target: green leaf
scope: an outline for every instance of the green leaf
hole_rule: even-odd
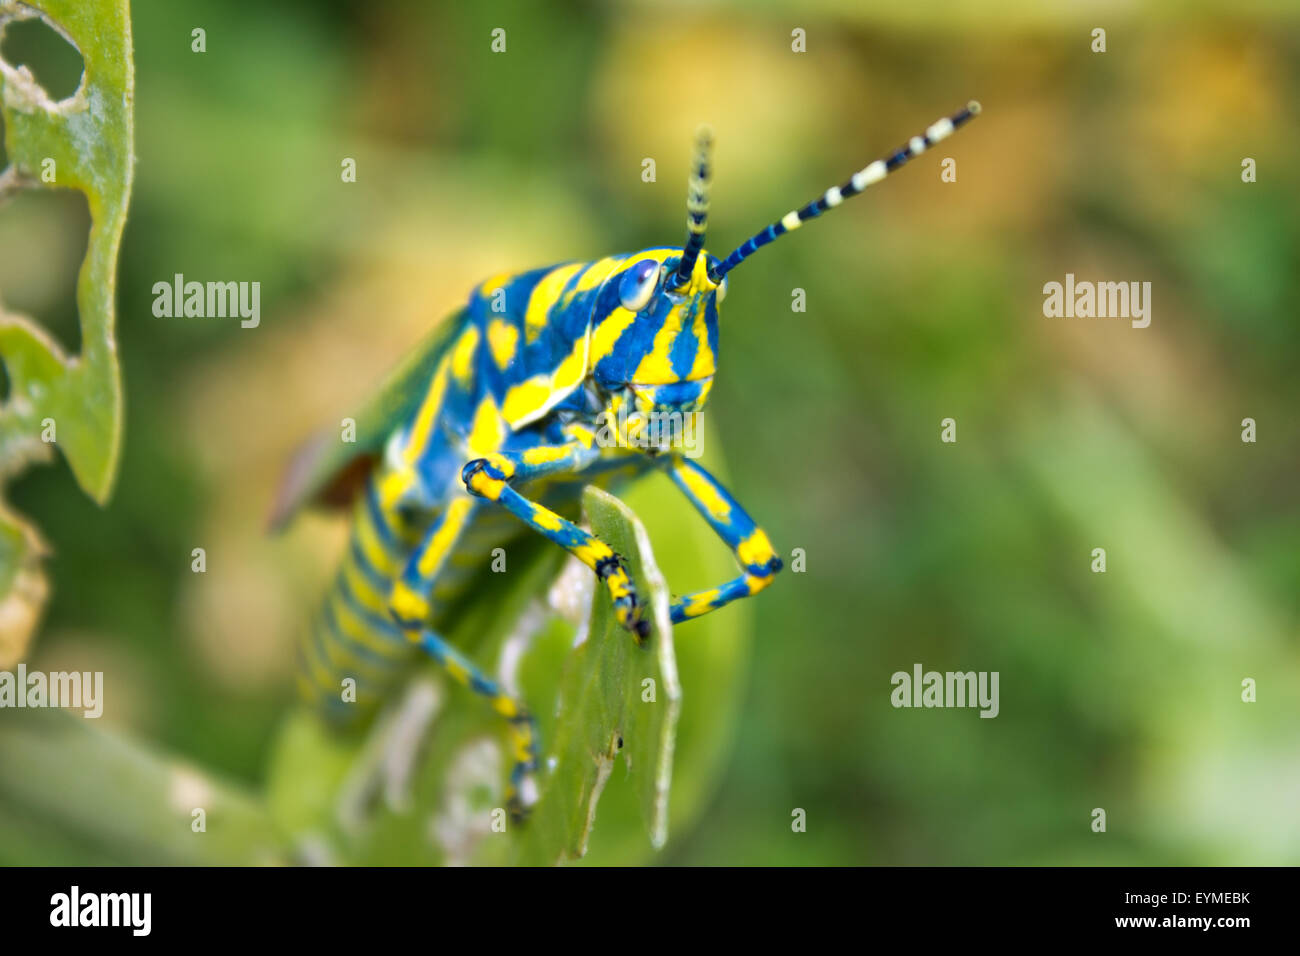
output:
[[[673,775],[669,805],[669,842],[688,834],[714,795],[734,744],[753,631],[754,601],[743,601],[674,628],[674,652],[683,695],[673,751]],[[677,595],[719,584],[737,574],[736,562],[725,546],[665,477],[652,477],[619,494],[647,530],[654,547],[654,559],[668,581],[670,594]],[[583,865],[622,865],[646,861],[651,855],[642,827],[643,817],[635,792],[623,774],[615,773],[600,800],[598,821]],[[705,461],[712,473],[727,484],[727,472],[721,461]],[[719,440],[706,427],[704,447],[716,448]]]
[[[0,57],[0,105],[10,166],[0,172],[0,202],[21,189],[76,189],[85,195],[91,219],[87,250],[78,277],[76,293],[82,352],[69,356],[36,322],[0,308],[0,355],[9,383],[9,395],[0,411],[0,482],[48,456],[49,443],[42,441],[43,421],[53,419],[57,444],[82,489],[100,504],[109,498],[117,470],[122,428],[122,393],[114,330],[117,257],[129,199],[134,159],[132,135],[133,67],[127,0],[0,0],[0,36],[9,23],[38,17],[79,50],[85,67],[81,83],[73,95],[57,102],[50,99],[26,66],[8,64]],[[31,584],[42,551],[37,533],[0,505],[0,621],[36,623],[45,588]],[[0,666],[14,657],[13,648],[0,647]],[[8,632],[20,655],[25,641]],[[52,168],[55,181],[46,183],[41,174]]]
[[[566,661],[559,699],[562,716],[549,751],[555,761],[555,770],[545,780],[540,801],[522,844],[520,863],[551,864],[584,856],[601,792],[621,757],[633,783],[652,846],[662,847],[667,835],[673,749],[681,694],[674,655],[667,586],[653,559],[647,533],[630,509],[611,494],[589,487],[584,496],[584,507],[594,533],[624,557],[652,622],[652,636],[640,647],[616,621],[607,594],[598,590],[586,637]]]
[[[252,797],[194,768],[156,753],[124,737],[98,727],[97,722],[56,709],[7,711],[0,728],[0,810],[0,861],[9,864],[51,864],[50,848],[68,845],[69,862],[85,865],[87,848],[94,848],[99,862],[121,865],[244,864],[284,862],[288,859],[262,805]],[[195,830],[197,809],[203,810],[203,829]]]

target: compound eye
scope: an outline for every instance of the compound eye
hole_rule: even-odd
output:
[[[728,288],[728,281],[726,277],[724,277],[720,285],[716,291],[716,302],[721,303],[725,298]]]
[[[620,280],[619,293],[621,306],[631,312],[640,312],[649,302],[655,290],[659,277],[660,263],[654,260],[646,259],[638,262],[625,272]]]

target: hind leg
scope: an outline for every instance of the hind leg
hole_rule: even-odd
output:
[[[487,698],[494,710],[508,721],[514,763],[507,790],[508,807],[514,819],[522,819],[537,797],[535,774],[539,764],[536,725],[526,708],[486,675],[456,647],[428,628],[427,623],[431,610],[431,597],[450,556],[481,504],[473,499],[465,497],[455,499],[438,515],[406,562],[391,591],[388,602],[391,615],[408,638],[442,666],[452,679]]]
[[[537,800],[536,772],[539,766],[539,744],[535,720],[523,705],[504,691],[498,683],[489,678],[453,645],[426,628],[419,635],[419,644],[432,658],[440,663],[454,680],[488,699],[493,709],[509,722],[513,764],[507,787],[507,807],[514,820],[523,820]]]

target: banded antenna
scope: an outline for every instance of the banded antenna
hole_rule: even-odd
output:
[[[679,289],[688,283],[705,240],[712,182],[712,169],[713,135],[710,127],[702,126],[697,129],[690,174],[688,180],[687,213],[687,239],[676,273],[675,287]]]
[[[856,173],[840,186],[830,188],[820,197],[797,210],[792,211],[747,240],[734,250],[715,268],[709,270],[709,279],[718,284],[723,277],[760,248],[864,190],[869,186],[879,181],[931,146],[951,135],[955,130],[980,113],[980,104],[972,99],[967,106],[950,117],[940,119],[928,128],[923,135],[913,137],[909,142],[886,159],[878,159]],[[703,229],[701,225],[700,236],[702,241]]]

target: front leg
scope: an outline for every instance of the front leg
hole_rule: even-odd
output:
[[[732,549],[745,573],[715,588],[691,593],[672,605],[671,616],[674,624],[698,617],[738,599],[753,595],[769,585],[783,565],[765,533],[715,478],[699,465],[679,455],[673,455],[668,472],[674,482],[727,545]]]
[[[497,453],[467,462],[461,474],[469,493],[496,502],[540,534],[567,550],[594,571],[609,591],[618,622],[643,642],[649,635],[650,625],[628,573],[624,559],[596,537],[561,516],[516,492],[509,482],[555,475],[578,475],[602,459],[602,453],[585,442],[577,441],[569,444],[534,448],[518,453]]]

